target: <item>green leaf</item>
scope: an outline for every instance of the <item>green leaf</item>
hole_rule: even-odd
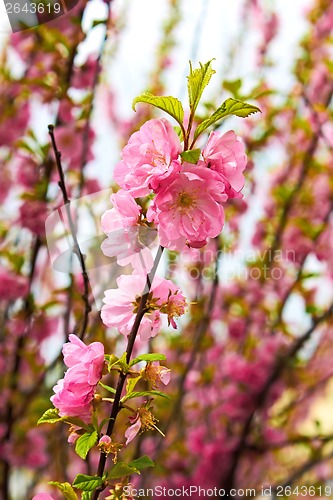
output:
[[[126,394],[128,394],[132,393],[137,383],[141,378],[140,374],[139,376],[130,378],[127,379],[126,392]]]
[[[223,88],[228,91],[232,94],[237,98],[239,97],[239,92],[241,88],[242,84],[242,81],[239,79],[235,80],[225,80],[223,83]]]
[[[118,359],[117,363],[122,369],[124,373],[128,373],[127,372],[129,368],[129,364],[128,366],[126,359],[127,359],[127,354],[125,351],[122,356]]]
[[[82,474],[78,474],[75,479],[72,485],[77,488],[84,491],[92,491],[101,486],[103,482],[101,477],[95,476],[91,476]]]
[[[40,418],[37,423],[37,425],[39,425],[43,423],[47,423],[52,424],[61,421],[62,419],[63,418],[59,417],[59,413],[58,409],[54,408],[49,408],[51,409],[46,410],[44,414]]]
[[[91,433],[86,433],[79,437],[77,441],[76,440],[75,450],[78,455],[83,459],[86,459],[86,457],[90,449],[96,444],[97,440],[97,433],[98,432],[94,431]]]
[[[170,96],[156,96],[148,92],[145,92],[134,99],[132,105],[134,111],[137,103],[141,102],[150,104],[164,111],[174,118],[183,128],[184,112],[181,102],[177,98]]]
[[[115,392],[117,391],[113,388],[101,382],[99,382],[100,387],[101,386],[106,390],[113,394],[117,393]]]
[[[91,500],[92,494],[92,492],[84,491],[83,493],[82,491],[81,500]]]
[[[149,354],[144,354],[140,355],[131,361],[129,365],[130,367],[137,363],[138,363],[141,361],[151,362],[156,361],[164,361],[167,359],[165,355],[164,354],[156,353],[147,353]]]
[[[137,469],[140,471],[145,469],[147,468],[154,467],[155,465],[155,463],[146,455],[143,456],[135,460],[131,461],[128,465]]]
[[[174,128],[174,130],[178,136],[182,141],[183,138],[183,133],[181,127],[177,126],[172,127]]]
[[[63,483],[52,481],[51,481],[47,483],[50,484],[48,485],[54,486],[61,492],[66,500],[76,500],[78,499],[77,495],[71,485],[67,482]]]
[[[119,358],[117,356],[113,355],[106,355],[105,358],[108,363],[108,371],[110,372],[112,367],[117,364]]]
[[[193,164],[197,164],[201,153],[201,150],[199,149],[192,149],[194,150],[189,150],[185,151],[180,154],[181,158],[186,162]]]
[[[100,19],[98,20],[94,20],[92,24],[92,28],[101,24],[106,24],[107,20],[105,19]]]
[[[198,138],[200,134],[204,131],[210,126],[224,118],[228,116],[233,115],[240,117],[246,117],[254,113],[261,112],[259,108],[257,107],[229,97],[211,116],[211,117],[203,121],[197,128],[194,135],[194,141]]]
[[[211,66],[213,59],[204,64],[199,63],[201,67],[193,70],[191,61],[190,64],[190,73],[188,77],[188,90],[190,108],[193,115],[198,105],[204,89],[209,83],[212,76],[215,72]]]
[[[129,476],[135,473],[140,474],[140,471],[136,468],[129,465],[123,462],[117,462],[113,468],[111,470],[108,475],[108,480],[115,479],[120,479],[118,478]]]
[[[124,396],[121,401],[124,402],[130,399],[137,398],[135,397],[150,396],[158,396],[163,397],[169,399],[171,399],[172,398],[168,395],[159,391],[152,390],[150,391],[133,392],[129,394]]]

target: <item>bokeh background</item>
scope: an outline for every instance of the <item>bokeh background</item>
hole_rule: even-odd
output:
[[[333,496],[332,354],[333,250],[333,138],[332,105],[333,6],[326,0],[157,0],[116,0],[80,2],[68,15],[34,29],[9,36],[4,20],[0,26],[0,202],[0,216],[1,426],[1,493],[4,500],[30,499],[37,491],[49,491],[58,498],[46,481],[72,481],[77,472],[94,473],[98,454],[93,451],[85,464],[67,443],[67,427],[36,427],[37,420],[50,405],[53,384],[64,374],[60,350],[70,332],[81,334],[87,342],[102,340],[108,352],[122,353],[125,340],[115,331],[107,331],[99,317],[100,300],[105,288],[114,285],[119,269],[112,263],[106,263],[93,251],[87,262],[92,289],[88,292],[92,310],[88,315],[83,303],[84,283],[79,269],[56,269],[45,234],[45,220],[63,204],[48,133],[48,123],[53,123],[65,170],[66,183],[71,200],[85,200],[80,210],[88,206],[89,220],[78,237],[100,244],[100,216],[108,205],[114,167],[127,140],[146,120],[161,115],[146,105],[138,105],[134,114],[131,100],[144,91],[179,97],[186,109],[188,60],[196,64],[212,59],[216,73],[199,109],[199,121],[230,96],[258,105],[263,113],[245,119],[227,118],[220,130],[234,129],[245,143],[248,157],[244,198],[226,207],[226,225],[220,238],[211,242],[206,250],[166,255],[161,269],[181,285],[192,306],[174,333],[167,328],[154,342],[140,348],[166,352],[173,377],[168,390],[174,402],[157,401],[158,418],[167,438],[145,433],[122,453],[130,459],[146,452],[156,461],[156,468],[137,480],[140,487],[156,485],[249,488],[284,485],[306,487],[302,496]],[[47,226],[49,237],[55,227]]]

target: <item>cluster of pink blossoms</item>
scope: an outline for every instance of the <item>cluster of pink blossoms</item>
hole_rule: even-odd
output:
[[[141,297],[145,293],[146,277],[144,274],[135,274],[131,275],[122,275],[117,280],[118,289],[105,290],[104,306],[102,307],[101,316],[105,325],[109,327],[116,327],[124,336],[128,336],[133,326]],[[161,313],[166,314],[171,325],[176,329],[176,324],[174,318],[184,314],[186,305],[186,300],[177,286],[171,281],[156,276],[153,281],[150,291],[146,307],[146,313],[143,318],[139,327],[138,333],[140,340],[145,341],[152,337],[156,336],[161,326]]]
[[[102,216],[102,228],[108,237],[102,244],[102,250],[108,257],[117,257],[117,262],[121,265],[131,264],[135,273],[130,276],[124,275],[117,279],[118,289],[106,290],[101,316],[105,326],[118,328],[120,333],[128,337],[134,323],[140,299],[144,292],[147,274],[153,266],[147,233],[157,230],[161,246],[180,251],[188,247],[202,248],[209,239],[219,235],[224,225],[224,215],[223,204],[230,198],[240,198],[244,182],[243,172],[247,161],[243,144],[233,130],[226,133],[212,132],[197,164],[182,161],[180,139],[167,119],[154,119],[145,123],[129,140],[122,153],[122,159],[115,167],[115,179],[122,189],[110,197],[113,207]],[[142,341],[157,335],[161,325],[161,312],[167,314],[169,322],[176,329],[175,317],[184,314],[186,301],[179,289],[170,281],[156,277],[151,288],[145,314],[137,333]],[[153,197],[146,214],[134,198],[148,196]],[[145,238],[139,237],[146,228]]]
[[[94,396],[96,386],[101,378],[104,364],[104,348],[103,344],[99,342],[95,342],[87,346],[75,335],[71,334],[69,337],[69,342],[63,345],[64,364],[69,368],[65,374],[64,379],[60,379],[54,389],[55,395],[50,398],[55,407],[59,409],[59,416],[74,416],[79,417],[86,423],[90,422],[92,407],[91,403]]]
[[[186,246],[201,247],[207,243],[207,239],[219,236],[224,224],[224,212],[222,204],[230,198],[242,197],[240,192],[244,184],[243,170],[245,169],[247,160],[243,144],[233,130],[226,133],[212,132],[197,164],[183,162],[180,155],[182,150],[180,139],[167,119],[154,119],[145,123],[140,130],[132,135],[122,153],[122,160],[115,167],[115,180],[132,198],[154,194],[155,196],[146,214],[147,222],[154,222],[157,228],[161,245],[172,250],[182,251]]]

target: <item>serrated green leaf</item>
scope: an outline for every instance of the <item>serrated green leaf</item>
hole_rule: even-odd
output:
[[[139,470],[139,471],[143,470],[147,468],[154,467],[155,465],[155,463],[151,460],[149,456],[145,455],[133,461],[131,461],[128,465],[131,467],[133,467]]]
[[[109,392],[113,394],[117,393],[116,392],[116,389],[113,388],[101,382],[99,382],[99,385]]]
[[[172,96],[156,96],[148,92],[146,92],[134,98],[132,105],[134,112],[136,104],[140,102],[150,104],[164,111],[174,118],[183,128],[184,112],[181,102],[176,98]]]
[[[78,474],[74,480],[72,484],[74,487],[79,489],[83,491],[92,491],[101,486],[103,482],[101,477],[95,476],[91,476],[82,474]]]
[[[200,134],[204,131],[210,126],[224,118],[228,116],[233,115],[244,118],[254,113],[261,112],[259,108],[250,104],[231,98],[228,98],[211,116],[211,117],[203,121],[197,128],[194,134],[194,141],[198,138]]]
[[[180,154],[181,158],[186,162],[193,164],[197,164],[201,153],[201,150],[199,149],[192,149],[194,150],[189,150],[185,151]]]
[[[90,449],[96,444],[97,440],[97,433],[98,432],[94,431],[91,433],[86,433],[81,436],[77,439],[75,447],[75,451],[82,459],[86,459],[86,457]]]
[[[117,463],[111,470],[108,475],[108,480],[117,479],[124,477],[129,476],[135,473],[140,474],[140,471],[136,468],[129,465],[123,462],[117,462]]]
[[[138,356],[130,362],[129,366],[131,367],[132,366],[135,364],[140,362],[141,361],[151,362],[156,361],[164,361],[167,359],[165,355],[164,354],[156,353],[146,353],[148,354],[143,354]]]
[[[124,402],[130,399],[137,398],[135,397],[152,396],[158,396],[163,397],[169,399],[171,399],[169,395],[166,394],[159,391],[152,390],[150,391],[133,392],[129,394],[124,396],[121,401]]]
[[[48,484],[52,486],[54,486],[62,493],[66,500],[76,500],[78,499],[77,495],[72,487],[68,482],[62,483],[53,481],[49,481]]]
[[[200,63],[200,68],[193,69],[190,61],[190,73],[188,77],[188,90],[190,108],[193,115],[198,105],[202,95],[204,89],[209,83],[212,76],[215,72],[211,66],[213,59],[204,64]]]
[[[37,425],[39,425],[43,423],[47,423],[52,424],[61,421],[62,419],[63,418],[59,417],[59,413],[58,409],[54,408],[49,408],[51,409],[46,410],[40,419],[38,420]]]
[[[82,491],[81,500],[91,500],[92,494],[92,492],[84,491],[83,493]]]

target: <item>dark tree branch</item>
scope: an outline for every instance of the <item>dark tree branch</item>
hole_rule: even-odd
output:
[[[70,232],[74,242],[73,249],[73,253],[75,253],[79,261],[82,277],[83,277],[84,291],[82,298],[84,305],[84,310],[83,319],[79,336],[82,340],[85,334],[88,325],[89,315],[91,308],[89,297],[89,281],[85,263],[85,257],[82,253],[78,242],[75,225],[70,208],[70,200],[68,196],[61,159],[61,152],[58,150],[54,133],[54,126],[49,124],[49,132],[56,161],[59,178],[59,186],[61,190],[66,210]]]

